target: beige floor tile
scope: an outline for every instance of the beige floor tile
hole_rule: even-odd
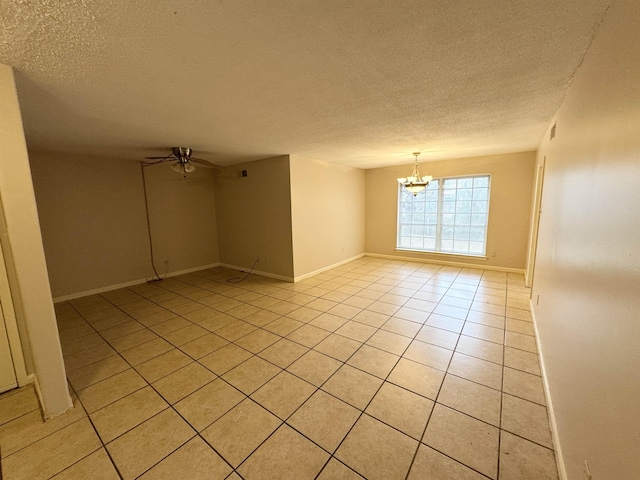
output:
[[[348,365],[343,365],[322,387],[323,390],[335,396],[357,408],[363,411],[382,383],[382,380],[367,373],[363,372]]]
[[[288,423],[306,436],[331,453],[336,449],[360,415],[360,411],[340,400],[324,392],[320,389],[289,418]]]
[[[139,478],[142,480],[173,480],[181,478],[187,478],[190,480],[221,480],[226,478],[232,470],[230,466],[199,437],[195,437],[152,468]]]
[[[260,309],[255,312],[245,317],[243,320],[248,323],[257,327],[262,327],[282,317],[279,314],[265,310]],[[273,303],[277,303],[277,300],[273,299]]]
[[[7,393],[0,397],[0,425],[2,425],[12,421],[30,412],[37,411],[39,412],[39,404],[33,387],[30,384],[29,386],[23,387],[13,392]]]
[[[322,385],[342,364],[342,363],[328,356],[312,350],[304,355],[287,368],[288,371],[301,378],[311,383],[316,386]]]
[[[428,479],[447,480],[486,480],[486,477],[423,444],[421,444],[419,448],[409,474],[407,480],[424,480]]]
[[[246,399],[202,432],[202,437],[232,465],[236,467],[241,463],[270,435],[283,423],[275,416],[249,399]]]
[[[422,438],[423,433],[434,404],[434,402],[416,394],[387,382],[385,382],[366,409],[366,413],[387,424],[418,440]]]
[[[441,370],[446,371],[453,354],[452,350],[447,349],[434,345],[416,340],[413,340],[402,356],[410,360]]]
[[[418,394],[429,398],[435,400],[441,385],[444,378],[444,372],[406,359],[401,359],[386,380]]]
[[[254,356],[238,366],[224,374],[222,378],[247,395],[251,394],[279,373],[281,369],[266,361],[258,357]]]
[[[541,377],[517,370],[506,367],[504,369],[504,381],[503,390],[504,392],[542,405],[546,405],[545,397]]]
[[[396,355],[401,355],[406,349],[411,342],[411,338],[407,337],[383,330],[378,330],[366,343],[369,345],[386,351]]]
[[[509,395],[503,393],[502,412],[502,422],[501,427],[505,430],[539,444],[552,449],[553,447],[546,407]]]
[[[282,368],[286,368],[303,355],[310,350],[308,348],[286,339],[281,339],[281,340],[272,345],[259,353],[260,357]]]
[[[215,331],[216,334],[224,338],[229,341],[234,341],[256,330],[255,326],[251,324],[241,320],[219,329]]]
[[[216,312],[214,316],[195,322],[201,327],[206,329],[210,332],[216,332],[221,329],[234,323],[238,320],[235,318],[220,312]]]
[[[136,478],[193,437],[197,433],[171,409],[167,409],[121,436],[107,445],[107,449],[121,474],[124,480]]]
[[[238,306],[226,311],[227,314],[239,319],[243,319],[252,314],[260,310],[259,308],[252,305],[246,304],[242,304]]]
[[[299,328],[304,325],[304,323],[287,317],[281,317],[274,321],[267,324],[263,328],[268,331],[276,334],[283,337],[291,333]]]
[[[430,316],[425,324],[432,327],[438,328],[459,334],[460,334],[464,325],[464,321],[457,319],[437,314],[432,314]]]
[[[508,347],[505,347],[505,355],[504,364],[506,366],[532,374],[540,376],[540,368],[537,354],[532,353]]]
[[[373,300],[355,296],[350,296],[349,298],[345,299],[342,303],[362,309],[364,309],[373,303]]]
[[[104,330],[99,333],[105,340],[110,341],[114,340],[121,337],[141,330],[145,328],[140,322],[133,320]]]
[[[164,377],[187,365],[193,361],[192,359],[176,348],[139,365],[135,367],[138,372],[146,381],[151,383]]]
[[[339,303],[325,299],[319,298],[315,300],[306,304],[306,307],[323,312],[325,312],[329,310]]]
[[[116,355],[97,362],[77,370],[67,372],[67,376],[72,386],[77,390],[82,389],[130,368],[129,364],[121,357]]]
[[[405,307],[421,311],[426,313],[430,313],[436,310],[438,306],[436,303],[429,301],[417,299],[411,299],[403,305]],[[424,323],[422,322],[427,319],[425,318],[419,323]]]
[[[263,350],[278,341],[282,337],[262,329],[258,329],[235,341],[237,345],[255,354]]]
[[[150,418],[170,406],[150,387],[146,387],[123,398],[89,415],[103,443],[107,443]]]
[[[213,317],[217,313],[213,308],[203,307],[184,314],[183,317],[188,320],[192,322],[196,323],[207,318]]]
[[[2,457],[6,457],[31,444],[77,421],[86,416],[86,413],[72,392],[72,399],[74,403],[74,407],[63,414],[50,419],[45,422],[39,408],[29,413],[23,415],[10,422],[6,423],[0,427],[0,452]],[[0,412],[2,408],[0,405]]]
[[[464,327],[462,333],[464,335],[469,336],[496,343],[501,345],[504,344],[505,330],[471,322],[467,322]]]
[[[526,351],[532,353],[537,353],[537,347],[535,337],[525,334],[509,331],[507,331],[505,338],[505,345],[514,348]]]
[[[317,317],[310,321],[308,325],[316,327],[331,332],[333,332],[348,322],[348,319],[335,315],[325,312]]]
[[[192,324],[191,322],[183,318],[179,317],[174,317],[164,321],[156,324],[150,327],[152,331],[159,335],[164,336],[172,332],[188,326]]]
[[[335,453],[336,458],[350,467],[366,478],[372,480],[400,480],[405,478],[410,466],[418,445],[417,441],[380,422],[365,414],[361,417]]]
[[[61,337],[61,344],[64,356],[68,356],[92,348],[96,346],[106,344],[105,340],[91,329],[94,332],[88,335],[70,340],[63,340]]]
[[[174,407],[187,422],[195,429],[200,432],[246,398],[246,396],[221,379],[216,379],[174,405]]]
[[[210,370],[218,375],[222,375],[253,356],[251,353],[233,344],[229,344],[200,359],[199,362]]]
[[[447,375],[444,381],[437,400],[440,403],[454,409],[500,428],[501,392],[482,385],[451,375]]]
[[[176,346],[181,346],[187,343],[197,339],[209,333],[206,329],[194,324],[190,324],[190,325],[163,335],[164,338],[172,344]]]
[[[400,357],[376,348],[364,345],[346,362],[352,366],[383,379],[386,378],[396,364]]]
[[[204,367],[196,362],[194,362],[172,373],[153,383],[152,385],[160,394],[166,400],[172,405],[208,383],[214,380],[216,376]]]
[[[368,310],[363,310],[351,319],[354,321],[377,328],[379,328],[389,320],[390,316],[385,314],[372,311]]]
[[[463,414],[437,404],[434,410],[423,439],[423,443],[495,480],[497,477],[498,459],[499,429]]]
[[[96,480],[119,480],[120,478],[113,465],[105,449],[102,448],[89,455],[53,477],[52,480],[83,480],[87,479]]]
[[[284,424],[242,464],[238,470],[241,476],[247,480],[269,479],[296,480],[313,479],[320,471],[330,456],[320,448]]]
[[[366,310],[383,314],[389,316],[393,315],[399,310],[400,306],[387,303],[378,300],[374,302],[366,308]]]
[[[276,376],[251,395],[252,399],[268,410],[284,420],[287,418],[315,392],[317,388],[309,383],[296,377],[285,371],[283,371]]]
[[[147,385],[147,382],[134,369],[129,369],[124,371],[86,388],[78,391],[78,395],[84,407],[89,414],[136,391]]]
[[[455,350],[461,353],[495,363],[502,364],[504,348],[502,345],[477,338],[461,335]]]
[[[357,322],[353,321],[349,321],[337,329],[335,333],[357,341],[362,343],[367,341],[377,330],[375,327],[370,326]]]
[[[421,324],[395,317],[391,317],[390,319],[383,324],[380,328],[383,330],[387,331],[408,337],[413,338],[417,334],[421,327]]]
[[[332,334],[313,348],[314,350],[327,355],[344,362],[363,344],[356,341],[336,334]]]
[[[509,331],[531,336],[535,335],[532,322],[531,322],[508,318],[506,324],[506,329]]]
[[[158,312],[138,318],[137,321],[142,324],[149,328],[159,323],[161,323],[169,319],[177,317],[175,313],[166,310],[164,311]]]
[[[100,361],[117,354],[115,350],[105,343],[84,351],[64,357],[64,361],[67,372],[72,372],[76,370]]]
[[[518,437],[507,432],[503,431],[501,436],[500,453],[500,480],[557,480],[558,478],[555,456],[553,451]]]
[[[145,329],[134,332],[110,341],[111,346],[118,352],[122,352],[138,346],[153,340],[159,337],[153,332],[145,328]]]
[[[430,311],[419,310],[405,306],[399,309],[394,315],[395,318],[399,318],[419,324],[423,324],[427,319],[430,314]],[[422,302],[422,300],[415,299],[411,301],[419,302],[418,301]]]
[[[336,302],[341,303],[347,299],[351,297],[350,296],[349,294],[336,291],[330,291],[330,292],[322,296],[323,299],[327,299]]]
[[[531,314],[528,310],[521,309],[508,307],[506,309],[506,317],[530,322],[532,321]]]
[[[324,468],[321,473],[317,478],[319,480],[362,480],[364,478],[334,458],[331,459]]]
[[[433,308],[433,313],[447,317],[449,317],[460,320],[465,320],[469,310],[466,308],[461,308],[447,305],[440,303],[434,310]]]
[[[502,386],[502,366],[497,364],[459,353],[454,353],[448,372],[455,375],[495,389],[500,390]]]
[[[495,315],[471,310],[467,318],[467,322],[470,322],[484,325],[496,328],[505,329],[505,319],[504,315]]]
[[[285,316],[301,322],[306,323],[319,316],[323,312],[305,307],[301,307],[289,313]]]
[[[131,321],[133,318],[124,313],[118,311],[117,313],[106,317],[96,321],[91,320],[87,317],[87,321],[99,332],[106,329]]]
[[[458,341],[460,335],[456,333],[431,326],[425,325],[420,328],[420,332],[416,335],[415,339],[420,341],[448,349],[453,351]]]
[[[100,448],[101,443],[89,421],[86,417],[71,424],[7,457],[2,459],[2,476],[7,480],[29,480],[46,479],[60,472]]]
[[[330,332],[320,328],[308,324],[301,327],[287,336],[287,338],[295,342],[303,345],[309,348],[313,347],[330,335]]]
[[[161,338],[156,339],[134,348],[120,353],[128,363],[129,362],[133,367],[158,356],[174,348],[172,345]]]
[[[328,310],[328,313],[334,315],[347,319],[351,319],[363,310],[357,307],[345,304],[339,304]]]

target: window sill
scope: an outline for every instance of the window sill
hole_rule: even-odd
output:
[[[446,252],[428,251],[407,249],[403,248],[395,248],[395,251],[402,252],[408,252],[429,255],[448,257],[463,258],[468,258],[480,260],[487,260],[490,258],[485,255],[462,254]]]

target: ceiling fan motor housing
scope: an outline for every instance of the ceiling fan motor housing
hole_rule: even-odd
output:
[[[191,157],[192,149],[187,147],[172,147],[172,151],[174,156],[181,160],[187,160]]]

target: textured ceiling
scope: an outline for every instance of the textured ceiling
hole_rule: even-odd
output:
[[[536,149],[588,47],[593,34],[608,6],[609,0],[379,0],[173,0],[40,0],[0,0],[0,63],[15,66],[29,149],[135,159],[164,152],[168,146],[190,146],[198,156],[223,165],[283,154],[295,154],[364,168],[411,162],[413,151],[422,150],[421,161]]]

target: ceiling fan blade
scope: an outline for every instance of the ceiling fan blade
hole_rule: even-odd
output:
[[[195,164],[200,167],[209,168],[221,168],[221,167],[210,162],[206,160],[197,158],[190,158],[189,161]]]

